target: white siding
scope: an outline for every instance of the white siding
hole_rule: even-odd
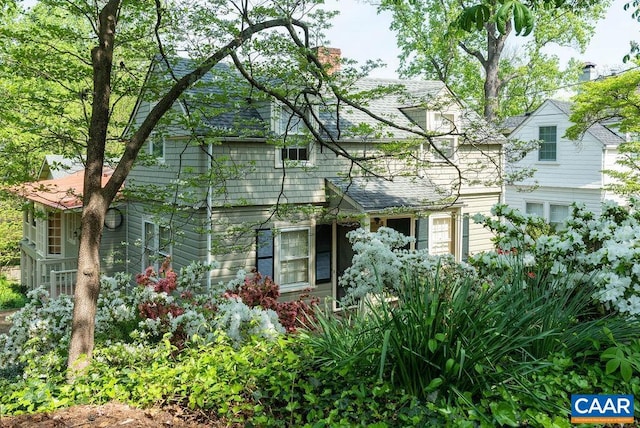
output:
[[[529,192],[519,192],[512,186],[508,186],[506,192],[506,203],[512,207],[517,209],[524,213],[527,202],[534,203],[541,203],[546,206],[550,204],[553,205],[569,205],[574,202],[585,203],[587,210],[596,213],[600,213],[603,194],[599,189],[576,189],[553,187],[541,187]]]
[[[529,117],[509,138],[526,141],[539,140],[539,126],[557,126],[557,161],[538,161],[538,150],[531,151],[518,165],[536,169],[535,177],[521,184],[528,185],[534,185],[536,180],[541,187],[596,189],[602,188],[603,145],[587,132],[581,141],[577,142],[564,138],[567,128],[571,125],[567,116],[551,103],[545,103],[542,107]]]

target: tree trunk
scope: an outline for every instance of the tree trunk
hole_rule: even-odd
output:
[[[94,332],[100,283],[100,245],[106,212],[117,191],[103,191],[102,184],[105,151],[110,111],[111,79],[116,22],[121,0],[110,0],[99,13],[98,35],[99,43],[91,52],[93,71],[93,97],[83,192],[83,208],[81,224],[81,232],[78,261],[78,272],[74,298],[74,306],[71,338],[67,363],[71,378],[88,366],[94,346]]]
[[[92,356],[94,341],[95,320],[97,308],[97,302],[100,289],[100,244],[102,236],[105,214],[109,204],[101,195],[96,194],[83,208],[79,251],[77,280],[75,290],[71,340],[69,349],[68,366],[73,373],[81,372],[87,367]]]
[[[493,123],[497,120],[497,116],[499,109],[499,89],[501,85],[499,74],[499,64],[504,47],[505,41],[512,28],[510,20],[506,25],[506,29],[505,34],[497,33],[495,22],[490,22],[486,24],[487,32],[487,55],[486,60],[482,64],[485,71],[484,94],[485,103],[484,104],[484,117],[489,123]]]

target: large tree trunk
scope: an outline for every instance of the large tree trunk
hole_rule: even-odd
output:
[[[94,74],[92,112],[89,133],[83,195],[83,208],[78,263],[78,274],[74,296],[74,306],[71,338],[67,364],[72,378],[76,372],[83,370],[89,363],[94,345],[94,330],[100,284],[100,257],[99,252],[104,220],[108,207],[116,193],[112,191],[103,191],[102,184],[105,151],[110,109],[111,77],[117,13],[120,6],[120,0],[110,0],[101,11],[99,16],[98,31],[99,44],[91,51]]]
[[[510,21],[506,25],[505,35],[497,32],[495,22],[486,23],[487,33],[487,54],[486,59],[482,64],[485,71],[484,94],[485,103],[484,104],[484,118],[490,123],[494,123],[497,119],[497,114],[499,110],[499,91],[501,84],[499,73],[499,64],[506,39],[511,31],[512,25]]]
[[[100,257],[99,253],[105,215],[109,202],[97,194],[84,206],[82,217],[77,279],[74,300],[71,343],[69,348],[68,365],[73,372],[82,371],[89,363],[93,352],[95,323],[98,296],[100,291]]]

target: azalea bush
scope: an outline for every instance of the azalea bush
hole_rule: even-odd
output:
[[[350,304],[355,303],[370,294],[395,294],[397,289],[402,283],[403,276],[409,273],[421,276],[445,275],[451,280],[476,274],[474,269],[464,263],[457,263],[452,255],[435,256],[429,255],[427,250],[407,250],[406,246],[415,240],[387,227],[381,227],[375,232],[370,232],[360,228],[348,233],[347,236],[352,244],[354,255],[351,266],[347,269],[339,280],[346,291],[346,296],[343,303]]]
[[[602,305],[605,310],[612,310],[633,317],[640,315],[640,214],[637,210],[637,201],[633,200],[627,208],[611,202],[603,202],[601,215],[587,211],[583,205],[574,204],[568,217],[562,226],[554,231],[539,217],[521,213],[517,210],[501,204],[495,206],[492,211],[493,217],[478,215],[473,219],[483,224],[495,233],[497,250],[472,256],[470,262],[484,278],[492,278],[510,271],[514,265],[522,264],[536,270],[546,272],[553,278],[564,278],[574,288],[593,282],[597,287],[593,294],[594,300]]]
[[[221,334],[238,345],[253,337],[271,340],[288,331],[295,331],[299,319],[312,316],[313,306],[303,301],[279,302],[279,287],[268,278],[264,278],[258,273],[247,274],[242,271],[231,282],[207,285],[208,266],[195,262],[176,274],[166,261],[157,273],[152,267],[137,276],[134,285],[128,275],[120,274],[102,278],[96,318],[96,342],[98,346],[121,343],[133,346],[156,344],[167,338],[178,351],[196,337],[206,343],[215,341]],[[46,354],[57,361],[43,369],[43,373],[65,359],[69,341],[73,306],[72,297],[65,294],[53,299],[44,288],[40,287],[28,293],[29,302],[12,317],[13,325],[7,335],[0,335],[0,370],[10,370],[27,366],[30,361],[42,360]]]

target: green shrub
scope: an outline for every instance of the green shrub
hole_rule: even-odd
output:
[[[10,281],[5,276],[0,276],[0,310],[9,309],[16,309],[24,306],[27,300],[21,289],[20,285],[18,283]]]
[[[558,279],[551,279],[542,273],[522,268],[510,272],[508,279],[479,285],[474,279],[451,280],[440,275],[420,277],[405,275],[397,291],[397,300],[373,299],[366,309],[347,317],[338,318],[320,314],[314,327],[317,332],[310,331],[303,337],[314,351],[316,363],[321,367],[342,371],[354,371],[371,380],[388,381],[399,391],[404,391],[424,401],[445,399],[445,403],[475,403],[486,392],[498,387],[505,388],[505,395],[533,395],[536,388],[525,388],[529,374],[552,364],[547,358],[562,351],[580,357],[583,363],[599,364],[599,346],[610,341],[608,334],[626,343],[638,332],[638,323],[614,315],[604,316],[593,312],[592,295],[597,290],[595,285],[574,289]],[[558,412],[558,403],[537,400],[536,408],[548,413]],[[506,412],[505,406],[498,408],[485,407],[485,412]]]

